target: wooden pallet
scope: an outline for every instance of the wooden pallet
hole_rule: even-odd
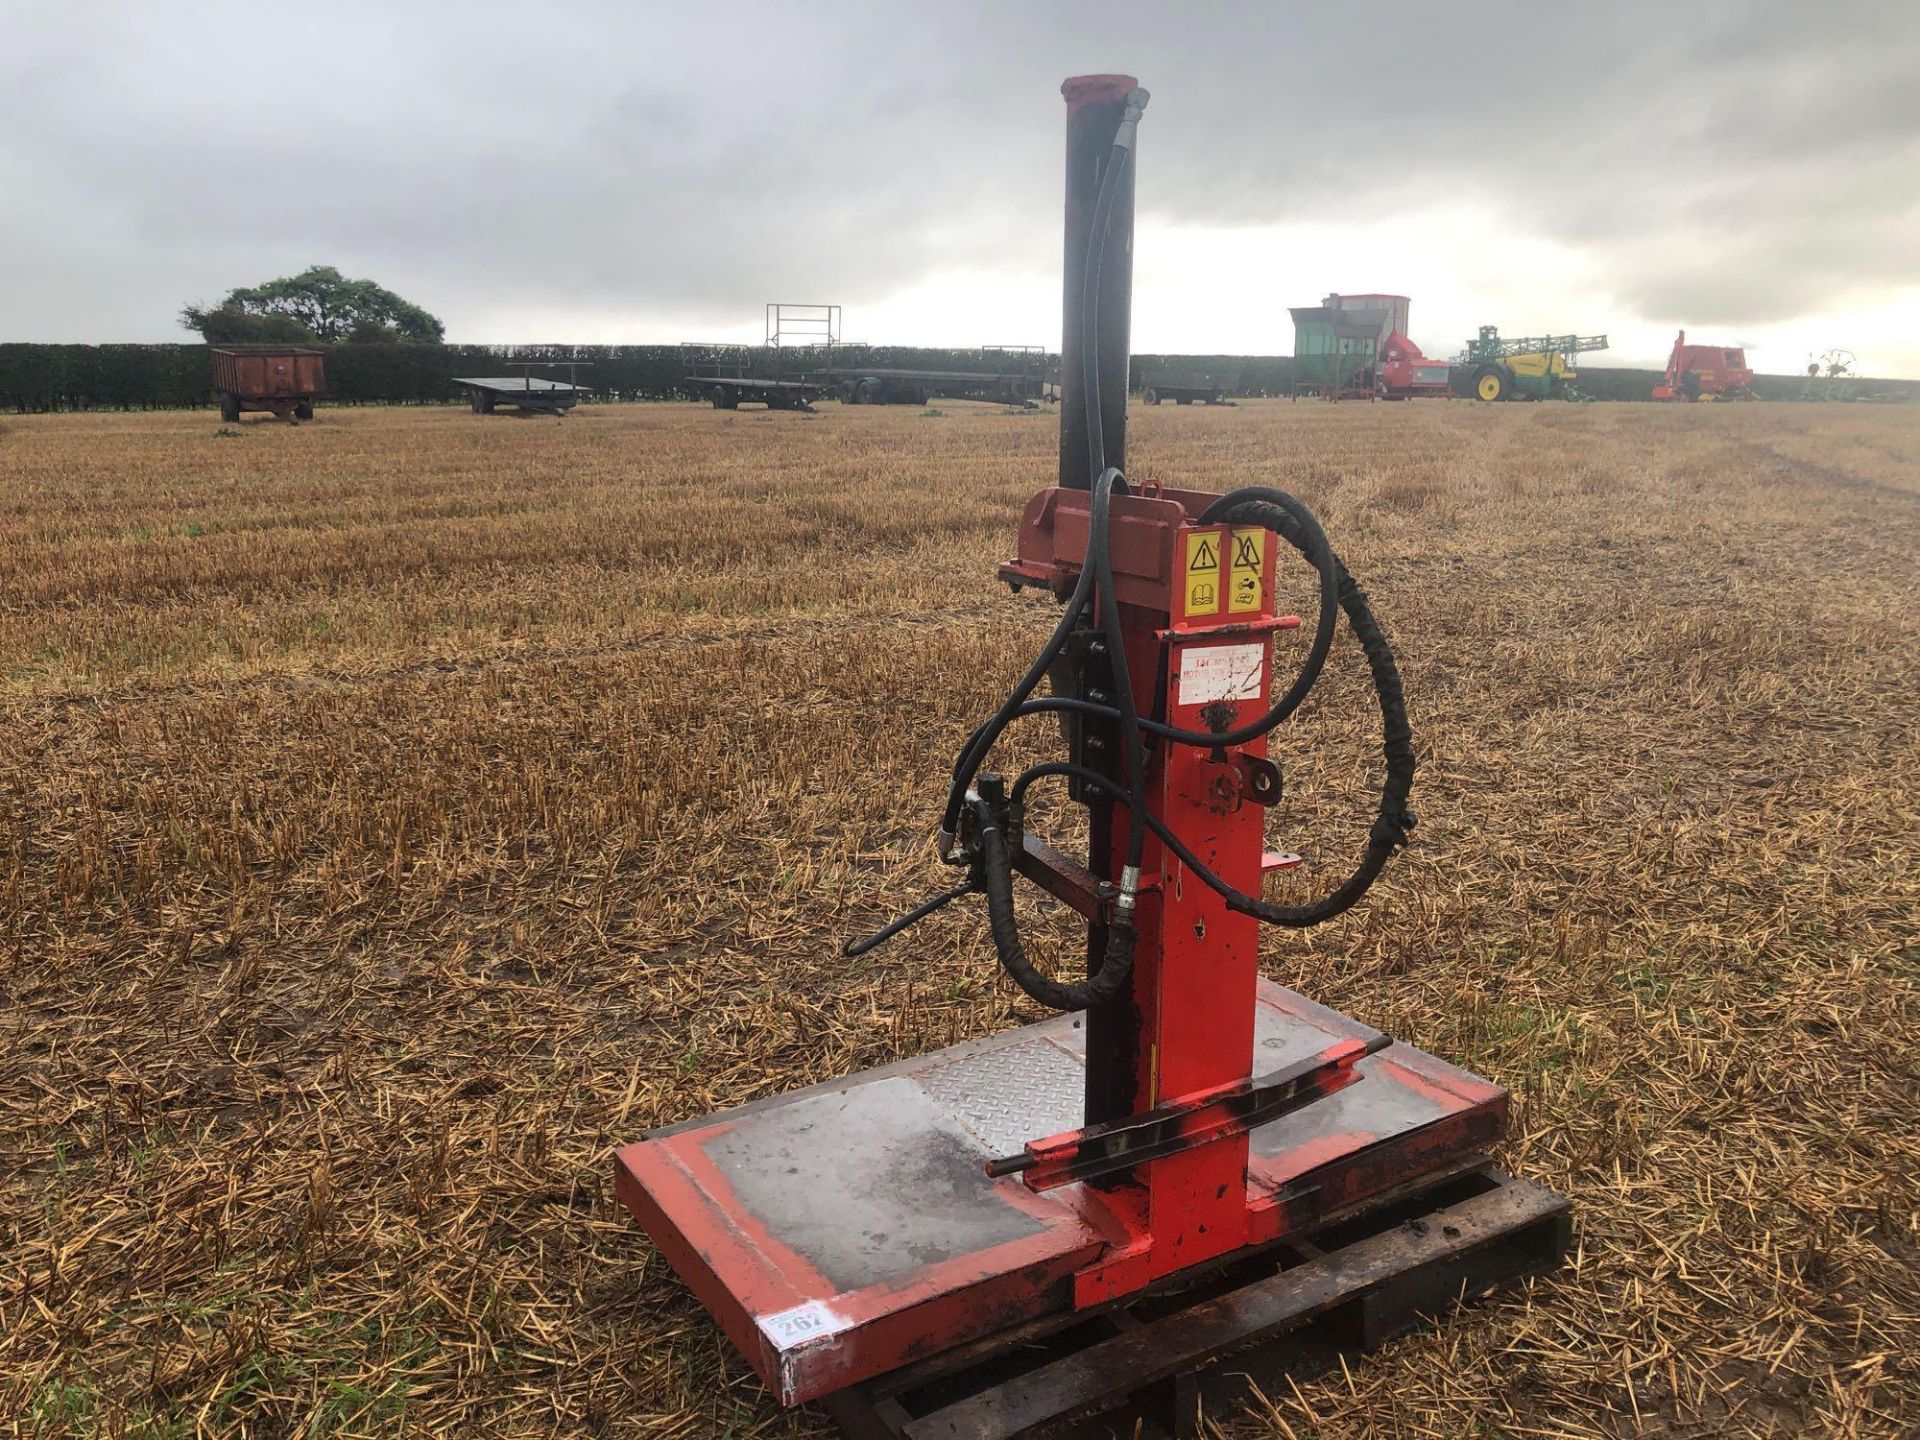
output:
[[[1051,1317],[891,1373],[821,1401],[849,1440],[999,1440],[1031,1434],[1189,1436],[1197,1434],[1200,1413],[1219,1415],[1243,1402],[1250,1381],[1269,1393],[1285,1392],[1287,1379],[1316,1375],[1453,1306],[1558,1267],[1570,1243],[1570,1205],[1563,1197],[1474,1160],[1436,1181],[1431,1179],[1251,1257],[1238,1257],[1204,1277],[1092,1312]]]

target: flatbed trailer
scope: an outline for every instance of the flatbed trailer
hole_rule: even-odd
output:
[[[772,409],[812,412],[811,402],[829,391],[828,385],[806,381],[738,376],[731,377],[689,374],[685,377],[689,386],[716,409],[731,410],[743,403],[761,403]]]
[[[577,404],[586,389],[575,384],[525,375],[517,377],[457,377],[454,382],[467,390],[471,408],[475,414],[492,414],[498,406],[514,406],[523,411],[563,415]]]
[[[934,397],[991,401],[1034,408],[1047,393],[1044,376],[1031,372],[986,372],[832,366],[810,372],[830,381],[843,404],[925,404]]]
[[[1158,405],[1169,399],[1180,405],[1198,403],[1210,405],[1233,405],[1233,401],[1228,398],[1229,385],[1210,376],[1152,374],[1143,378],[1142,399],[1147,405]]]

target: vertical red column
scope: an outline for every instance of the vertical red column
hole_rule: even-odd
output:
[[[1150,990],[1139,995],[1149,1037],[1153,1091],[1146,1103],[1160,1104],[1241,1082],[1251,1075],[1259,932],[1257,919],[1230,910],[1222,898],[1169,851],[1159,850]],[[1273,557],[1264,531],[1212,526],[1183,529],[1174,559],[1176,609],[1166,643],[1166,719],[1183,730],[1223,732],[1245,724],[1267,709]],[[1265,736],[1217,751],[1186,745],[1166,745],[1151,804],[1200,861],[1241,891],[1258,893],[1266,814],[1250,793],[1249,771],[1238,759],[1266,756]],[[1246,1169],[1248,1141],[1244,1133],[1146,1165],[1152,1243],[1150,1273],[1158,1276],[1247,1243]]]
[[[1139,933],[1129,991],[1088,1023],[1088,1071],[1117,1065],[1115,1042],[1128,1048],[1129,1114],[1203,1096],[1251,1078],[1258,970],[1258,921],[1228,909],[1224,900],[1159,841],[1148,839],[1137,918]],[[1127,606],[1122,611],[1139,707],[1186,731],[1223,733],[1256,719],[1269,706],[1271,633],[1298,620],[1274,618],[1273,537],[1262,530],[1188,524],[1177,532],[1163,572],[1171,578],[1171,613],[1164,616]],[[1248,1244],[1247,1137],[1243,1132],[1139,1165],[1124,1183],[1100,1187],[1137,1239],[1076,1279],[1076,1304],[1083,1307],[1125,1294],[1155,1278]],[[1157,742],[1150,749],[1148,805],[1200,860],[1238,890],[1258,893],[1264,847],[1264,808],[1253,798],[1246,758],[1265,759],[1265,736],[1219,749]],[[1116,845],[1126,821],[1124,808],[1112,809]],[[1107,874],[1117,878],[1120,856],[1107,856]]]

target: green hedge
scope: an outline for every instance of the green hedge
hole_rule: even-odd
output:
[[[454,376],[514,373],[508,357],[540,360],[573,358],[593,362],[580,379],[605,398],[660,398],[678,393],[681,371],[677,346],[585,347],[554,346],[510,347],[404,344],[350,345],[325,346],[328,398],[341,403],[442,403],[464,398],[453,382]],[[194,407],[213,403],[209,347],[199,344],[96,346],[0,343],[0,408],[24,411],[106,408],[125,409]]]
[[[578,378],[600,400],[690,398],[679,346],[490,346],[401,344],[326,346],[327,395],[335,403],[446,403],[465,399],[453,380],[459,376],[514,374],[517,360],[585,362]],[[178,408],[213,404],[209,348],[201,344],[96,345],[0,344],[0,408],[18,411]],[[875,347],[862,351],[863,361],[877,368],[993,369],[1006,362],[976,352],[902,347]],[[750,347],[736,353],[751,371],[771,371],[777,363],[804,362],[805,356]]]
[[[679,346],[496,346],[393,344],[327,346],[328,395],[336,403],[447,403],[465,398],[452,382],[456,375],[513,374],[512,359],[590,361],[579,377],[599,400],[689,398]],[[0,409],[19,411],[184,408],[212,404],[209,348],[201,344],[99,345],[0,344]],[[1135,355],[1131,374],[1135,389],[1151,374],[1214,375],[1241,395],[1285,395],[1292,380],[1292,360],[1285,356]],[[1015,362],[978,351],[910,347],[872,347],[859,353],[874,368],[993,370]],[[1837,398],[1841,395],[1920,399],[1920,382],[1848,380],[1846,392],[1819,389],[1800,376],[1760,376],[1754,388],[1766,399]],[[1580,371],[1581,392],[1600,400],[1647,400],[1660,371],[1592,368]],[[750,347],[734,352],[756,373],[805,362],[805,354]]]
[[[211,365],[205,345],[77,345],[0,343],[0,408],[23,411],[87,408],[175,408],[205,403],[210,395]]]
[[[691,398],[679,346],[485,346],[401,344],[363,345],[325,346],[328,397],[336,403],[447,403],[465,399],[453,382],[458,375],[515,374],[512,360],[583,361],[580,380],[598,400]],[[0,408],[18,411],[179,408],[213,404],[208,346],[197,344],[91,346],[0,343]],[[1134,356],[1133,377],[1136,388],[1143,374],[1172,369],[1236,377],[1242,393],[1285,393],[1292,367],[1288,357],[1168,356]],[[993,371],[1020,361],[970,350],[876,346],[860,350],[860,362],[876,367]],[[759,346],[729,353],[752,373],[772,373],[780,366],[806,365],[808,352],[771,352]],[[837,363],[853,363],[851,352],[841,351]]]

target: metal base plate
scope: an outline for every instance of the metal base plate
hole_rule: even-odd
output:
[[[784,1404],[797,1404],[1072,1304],[1072,1275],[1127,1238],[1071,1187],[1036,1195],[1014,1178],[988,1179],[983,1164],[1036,1138],[1076,1128],[1083,1118],[1084,1034],[1080,1015],[1065,1016],[654,1132],[615,1156],[620,1198]],[[1260,1217],[1261,1244],[1301,1231],[1319,1218],[1441,1168],[1499,1137],[1505,1121],[1505,1091],[1408,1046],[1396,1044],[1361,1062],[1362,1081],[1252,1132],[1247,1182],[1249,1210]],[[1263,980],[1258,997],[1252,1074],[1264,1074],[1320,1052],[1334,1039],[1373,1037],[1370,1028]]]

